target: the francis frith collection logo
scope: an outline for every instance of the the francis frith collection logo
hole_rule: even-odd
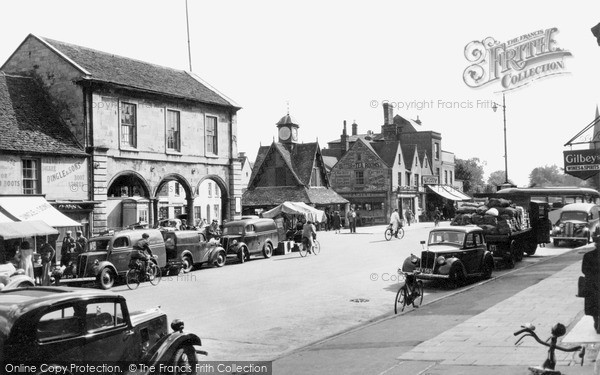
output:
[[[502,43],[491,37],[486,38],[481,41],[471,41],[465,48],[464,52],[466,59],[472,64],[465,69],[463,76],[463,80],[469,87],[478,88],[495,83],[499,83],[503,92],[521,87],[541,78],[568,73],[565,69],[564,57],[572,56],[570,52],[558,47],[554,37],[558,31],[557,27],[543,30],[539,30],[514,38]]]

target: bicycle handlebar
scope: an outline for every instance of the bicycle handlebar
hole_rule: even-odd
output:
[[[552,345],[546,342],[541,340],[535,332],[530,328],[522,327],[522,329],[514,333],[514,337],[519,335],[524,334],[515,344],[515,345],[519,343],[524,337],[529,336],[533,337],[538,343],[551,348]],[[584,349],[582,346],[577,346],[569,348],[565,348],[558,345],[554,345],[555,348],[561,351],[568,352],[573,352]]]

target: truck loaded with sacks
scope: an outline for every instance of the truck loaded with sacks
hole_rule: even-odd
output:
[[[522,260],[524,254],[531,255],[535,254],[538,244],[549,242],[549,226],[547,215],[548,211],[546,202],[529,201],[528,207],[518,206],[509,200],[492,196],[482,201],[466,202],[459,205],[456,215],[450,225],[477,225],[483,229],[486,242],[495,259],[504,261],[505,265],[510,268],[514,267],[515,262]],[[548,232],[544,235],[544,231]]]

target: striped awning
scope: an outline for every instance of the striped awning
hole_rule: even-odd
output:
[[[446,185],[426,185],[430,190],[442,197],[450,200],[457,201],[471,200],[472,198],[469,196],[450,186]]]

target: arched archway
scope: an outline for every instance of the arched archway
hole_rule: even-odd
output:
[[[139,222],[149,223],[150,219],[150,189],[148,183],[141,175],[134,171],[122,171],[115,175],[108,184],[106,208],[107,227],[113,229],[120,229]]]
[[[216,175],[207,175],[200,181],[196,187],[196,197],[194,200],[194,222],[201,223],[204,219],[209,225],[211,220],[217,220],[220,224],[225,220],[229,219],[229,192],[225,181],[220,177]]]
[[[193,223],[193,209],[194,193],[192,188],[188,181],[181,175],[173,173],[164,176],[156,186],[152,196],[153,216],[153,224],[156,224],[160,219],[173,218],[186,219],[187,223]]]

